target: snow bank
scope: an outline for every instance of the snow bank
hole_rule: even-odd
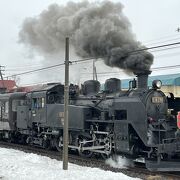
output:
[[[55,180],[59,179],[66,180],[94,180],[98,179],[103,180],[129,180],[133,179],[134,180],[138,178],[132,178],[125,175],[121,173],[115,173],[110,171],[106,171],[96,168],[83,167],[69,163],[69,167],[67,171],[62,170],[62,161],[59,161],[51,159],[47,157],[41,156],[34,154],[30,153],[26,153],[16,150],[10,149],[0,148],[0,179],[7,180]]]

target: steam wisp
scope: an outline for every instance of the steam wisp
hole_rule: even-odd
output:
[[[134,165],[133,161],[124,157],[118,156],[117,155],[116,159],[114,159],[110,158],[106,160],[106,164],[110,165],[111,167],[118,168],[122,169],[130,167],[133,167]]]

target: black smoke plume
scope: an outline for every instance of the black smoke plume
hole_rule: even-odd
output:
[[[131,72],[149,70],[153,62],[153,55],[146,51],[133,52],[138,49],[145,48],[136,39],[131,29],[131,25],[128,19],[123,13],[123,5],[120,3],[114,3],[109,1],[105,1],[97,3],[91,3],[87,1],[79,3],[69,2],[66,6],[62,6],[55,4],[51,5],[38,16],[33,18],[27,18],[24,22],[21,30],[19,34],[20,40],[22,42],[29,45],[42,53],[49,54],[58,54],[58,53],[64,45],[64,40],[66,36],[70,36],[72,44],[78,56],[85,57],[103,57],[105,64],[112,67],[118,67]]]

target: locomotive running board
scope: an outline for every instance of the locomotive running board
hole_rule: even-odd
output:
[[[90,150],[96,150],[103,149],[106,147],[104,146],[98,146],[84,147],[80,147],[69,145],[68,146],[69,148],[83,150],[81,151]]]
[[[69,148],[81,150],[83,151],[88,150],[92,152],[101,153],[109,155],[111,153],[106,152],[102,150],[99,149],[103,149],[106,147],[104,146],[99,146],[85,147],[80,147],[69,145],[68,146]]]
[[[180,171],[180,160],[179,162],[177,161],[161,161],[159,162],[155,161],[151,161],[147,160],[145,161],[146,167],[147,169],[151,171],[170,171],[168,172],[176,171]]]

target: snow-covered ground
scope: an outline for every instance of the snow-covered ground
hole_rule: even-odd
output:
[[[30,153],[26,153],[21,151],[10,149],[0,148],[0,179],[5,180],[55,180],[59,179],[66,180],[99,180],[97,179],[104,180],[136,180],[139,178],[132,178],[125,175],[121,173],[115,173],[110,171],[106,171],[96,168],[83,167],[69,163],[69,167],[67,171],[62,170],[62,162],[60,161],[54,160],[47,157],[41,156],[34,154]]]

